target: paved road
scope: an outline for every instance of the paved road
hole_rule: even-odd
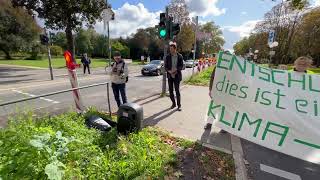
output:
[[[70,83],[67,76],[59,76],[53,81],[38,81],[35,79],[31,82],[26,79],[19,80],[19,76],[15,78],[16,72],[23,72],[26,74],[38,74],[47,75],[48,71],[18,68],[6,69],[5,76],[11,79],[12,82],[0,84],[0,103],[38,95],[71,88],[70,87]],[[20,111],[32,110],[35,111],[46,111],[53,112],[74,109],[74,104],[71,92],[61,94],[11,105],[0,107],[0,116],[2,117],[2,121],[8,115]],[[129,69],[131,73],[130,74],[129,82],[127,85],[127,95],[129,101],[133,102],[145,97],[160,93],[162,86],[162,76],[141,76],[140,71],[141,67],[137,66],[130,66]],[[107,86],[100,86],[81,90],[82,98],[86,107],[90,106],[94,106],[101,110],[108,110],[107,101]],[[94,71],[94,75],[87,75],[83,76],[79,71],[79,85],[82,86],[98,83],[107,82],[109,78],[101,71]],[[116,111],[116,105],[111,88],[110,89],[110,97],[112,110]],[[188,69],[183,72],[184,77],[191,76],[192,69]],[[0,74],[0,81],[3,81],[2,76],[5,74]],[[5,122],[0,122],[0,126],[4,126]],[[13,80],[18,80],[17,82],[12,84]]]
[[[249,162],[248,174],[252,179],[257,180],[316,180],[320,180],[320,166],[315,164],[304,161],[272,150],[250,142],[242,139],[242,146],[244,153],[245,159]]]

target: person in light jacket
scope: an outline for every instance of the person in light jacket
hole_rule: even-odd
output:
[[[128,75],[129,73],[127,64],[122,60],[120,52],[114,52],[114,58],[115,62],[112,64],[110,73],[112,86],[114,97],[118,107],[120,107],[121,104],[123,104],[127,103],[126,88],[126,84],[128,80]],[[122,103],[120,100],[120,94],[121,95]]]

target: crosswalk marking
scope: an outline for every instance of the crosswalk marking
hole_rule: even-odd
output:
[[[12,91],[17,93],[25,95],[31,97],[36,97],[36,95],[28,93],[23,92],[19,90],[13,89],[12,90]],[[38,98],[45,101],[55,104],[61,103],[59,101],[55,101],[47,98],[42,97]]]

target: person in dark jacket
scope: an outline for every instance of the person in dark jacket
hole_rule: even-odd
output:
[[[86,53],[84,54],[83,55],[81,59],[81,63],[83,64],[84,71],[84,75],[86,73],[86,69],[88,69],[88,74],[92,73],[90,71],[90,67],[91,61],[88,57]]]
[[[169,45],[170,47],[170,54],[166,57],[165,62],[165,69],[167,73],[169,89],[170,97],[172,104],[171,109],[174,109],[178,104],[178,111],[181,111],[181,104],[180,85],[181,80],[182,82],[182,78],[183,62],[183,56],[177,52],[177,47],[176,43],[172,42],[171,41]],[[177,105],[176,103],[174,94],[173,89],[175,89],[177,101]]]

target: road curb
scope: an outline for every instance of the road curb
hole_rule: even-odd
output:
[[[232,152],[235,164],[236,178],[236,180],[248,180],[247,171],[247,169],[245,165],[243,155],[244,157],[244,155],[240,139],[239,137],[232,135],[231,136],[231,144]]]

